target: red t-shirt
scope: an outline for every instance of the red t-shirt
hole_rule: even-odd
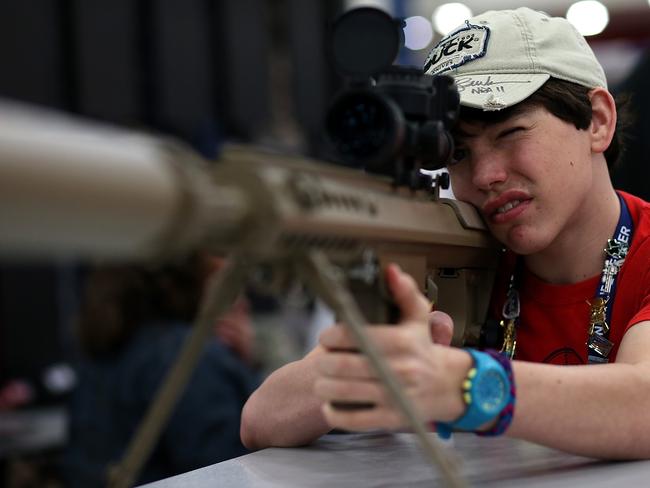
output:
[[[587,340],[590,308],[587,302],[595,296],[601,275],[571,285],[557,285],[546,283],[527,270],[523,271],[520,288],[521,312],[517,335],[515,359],[556,364],[587,364]],[[650,203],[620,191],[626,202],[634,225],[632,243],[624,264],[617,277],[616,294],[609,306],[613,306],[609,337],[614,346],[609,356],[610,362],[614,362],[621,340],[628,329],[641,321],[650,320]],[[495,315],[500,313],[514,261],[514,255],[507,256],[501,274],[495,282],[495,298],[492,309]]]

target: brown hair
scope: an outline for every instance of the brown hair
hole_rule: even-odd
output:
[[[118,352],[138,328],[146,324],[177,322],[190,323],[198,308],[207,267],[206,259],[195,254],[175,263],[158,267],[139,265],[111,265],[98,267],[91,271],[87,280],[83,299],[77,323],[77,330],[82,351],[92,357],[102,357]]]
[[[592,117],[592,108],[589,96],[590,89],[578,84],[553,78],[551,78],[528,98],[519,104],[497,111],[488,111],[467,107],[461,107],[460,119],[464,121],[475,121],[485,123],[499,123],[508,119],[511,115],[514,108],[519,107],[523,104],[542,106],[552,114],[565,122],[571,123],[579,130],[584,130],[589,127]],[[615,167],[621,158],[627,138],[625,131],[630,124],[630,116],[628,112],[628,100],[624,97],[617,97],[616,101],[618,115],[616,127],[612,141],[604,154],[610,170]]]

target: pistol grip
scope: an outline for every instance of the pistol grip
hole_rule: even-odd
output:
[[[374,280],[370,283],[359,280],[348,280],[348,285],[351,292],[355,298],[360,309],[368,325],[379,324],[398,324],[400,316],[400,310],[392,297],[384,278],[378,273]],[[374,403],[358,403],[332,402],[332,407],[338,409],[347,411],[369,409],[374,407]]]

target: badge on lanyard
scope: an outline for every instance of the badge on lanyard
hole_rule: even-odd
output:
[[[612,313],[613,300],[616,290],[616,282],[617,276],[624,263],[627,254],[632,233],[633,224],[626,203],[620,195],[621,212],[614,237],[609,239],[604,250],[605,260],[599,286],[595,297],[588,303],[590,307],[590,316],[587,342],[589,363],[605,363],[609,361],[608,357],[614,345],[608,338]]]

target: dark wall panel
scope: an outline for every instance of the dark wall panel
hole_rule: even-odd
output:
[[[140,50],[138,34],[137,3],[132,0],[95,0],[91,1],[77,0],[71,13],[73,20],[73,37],[75,41],[76,61],[74,72],[78,89],[77,110],[84,115],[125,125],[133,125],[142,120],[143,115],[140,91],[142,86]]]
[[[4,265],[0,271],[0,310],[2,314],[2,331],[0,344],[3,366],[2,377],[22,377],[30,379],[38,378],[45,367],[61,359],[62,352],[59,331],[60,311],[56,284],[57,272],[53,266],[34,266]]]
[[[58,108],[66,108],[64,61],[64,53],[62,49],[62,26],[60,21],[61,9],[60,1],[54,0],[1,0],[0,5],[0,96],[14,98]]]
[[[181,2],[174,0],[162,0],[151,4],[151,35],[153,77],[155,81],[155,95],[153,101],[154,119],[160,126],[182,134],[193,142],[215,123],[213,84],[211,66],[210,25],[207,15],[209,11],[205,0],[188,0]]]
[[[269,120],[269,70],[273,68],[269,63],[271,39],[269,32],[269,4],[261,0],[240,0],[227,2],[215,2],[214,23],[224,29],[219,34],[220,38],[216,69],[221,79],[227,80],[227,84],[224,88],[221,106],[230,129],[236,135],[243,138],[255,137]]]

